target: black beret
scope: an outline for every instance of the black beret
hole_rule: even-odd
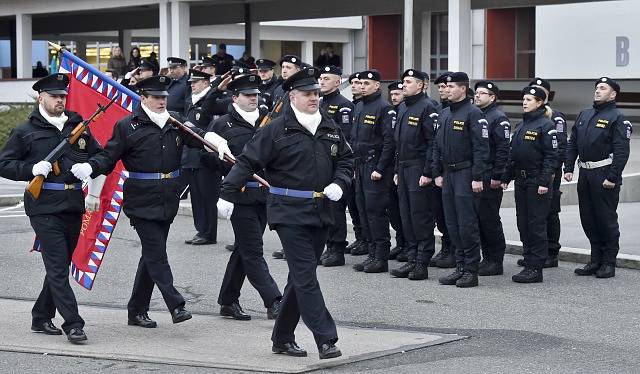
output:
[[[214,58],[207,56],[203,56],[200,64],[201,66],[210,67],[216,67],[216,69],[218,65],[216,60]]]
[[[549,92],[551,92],[551,85],[549,81],[542,78],[536,77],[530,83],[529,81],[529,86],[540,86],[544,88]]]
[[[188,81],[205,80],[209,81],[212,76],[212,75],[202,71],[191,69],[189,70],[190,76],[188,80]]]
[[[276,64],[274,61],[267,59],[261,59],[263,58],[256,60],[256,65],[259,70],[269,70],[273,69]]]
[[[332,65],[328,65],[330,66],[326,66],[321,69],[321,74],[331,74],[335,75],[342,76],[342,69],[339,67],[334,66]]]
[[[284,55],[280,61],[280,65],[281,67],[284,62],[288,62],[296,65],[300,67],[302,67],[302,63],[301,59],[297,56],[293,55]]]
[[[136,84],[136,88],[139,92],[148,94],[154,96],[169,96],[167,89],[171,82],[170,78],[165,76],[155,75],[141,80]]]
[[[282,86],[285,91],[290,91],[294,89],[304,91],[308,91],[319,90],[320,87],[317,81],[320,74],[319,69],[311,67],[301,70],[297,72],[283,82]]]
[[[524,88],[521,92],[523,96],[529,94],[527,95],[532,95],[541,100],[542,101],[546,101],[547,97],[547,95],[545,91],[537,85],[532,85],[534,86],[528,86]]]
[[[187,65],[187,61],[181,58],[177,57],[169,57],[168,56],[167,61],[169,64],[169,66],[181,66],[179,65],[185,66]]]
[[[377,81],[381,81],[381,75],[377,70],[373,69],[369,70],[366,70],[359,73],[358,76],[359,79],[367,79]]]
[[[396,90],[402,90],[403,88],[403,82],[401,81],[394,81],[388,85],[388,91],[390,92]]]
[[[439,76],[437,78],[434,82],[436,84],[444,83],[445,84],[447,83],[446,79],[451,72],[449,71],[445,71]]]
[[[429,79],[429,75],[426,73],[418,70],[412,69],[407,69],[402,75],[402,80],[406,77],[412,77],[422,81],[427,80]]]
[[[239,93],[248,94],[259,94],[260,92],[259,87],[262,81],[259,76],[254,74],[245,75],[231,81],[228,85],[228,90],[235,94]]]
[[[446,77],[446,81],[447,83],[451,82],[456,83],[468,83],[469,79],[468,75],[464,72],[452,72]]]
[[[482,80],[475,83],[474,88],[477,91],[478,88],[485,88],[497,96],[499,95],[499,90],[498,86],[494,83],[490,81],[486,80]]]
[[[353,73],[349,76],[348,80],[349,84],[350,82],[351,84],[354,79],[358,79],[359,77],[359,72],[355,72]]]
[[[614,80],[610,78],[606,77],[600,77],[602,78],[598,79],[595,83],[596,88],[598,84],[603,83],[607,84],[608,85],[612,88],[619,94],[620,92],[620,85]]]
[[[32,87],[34,91],[40,92],[47,92],[53,95],[65,95],[68,93],[67,90],[70,80],[68,76],[61,73],[52,74],[42,78],[35,82]]]

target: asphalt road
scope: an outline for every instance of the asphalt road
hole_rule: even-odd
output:
[[[619,269],[616,278],[604,280],[575,277],[572,271],[576,264],[561,263],[560,268],[544,271],[545,283],[533,285],[521,285],[510,282],[510,275],[518,271],[515,256],[506,256],[505,276],[481,278],[479,288],[465,289],[438,285],[437,278],[449,271],[430,268],[430,280],[415,282],[392,278],[387,274],[369,275],[352,271],[350,266],[337,268],[319,268],[318,273],[328,307],[338,324],[412,331],[426,331],[466,335],[468,339],[335,368],[330,372],[475,373],[578,373],[640,373],[640,304],[640,271]],[[172,227],[169,240],[169,253],[176,284],[187,300],[188,309],[197,314],[217,315],[217,294],[229,253],[223,248],[233,237],[229,222],[220,221],[218,245],[193,247],[182,243],[194,234],[190,217],[178,216]],[[33,237],[28,221],[19,208],[0,212],[0,298],[32,300],[39,292],[44,272],[38,253],[28,253]],[[81,305],[98,305],[122,310],[122,322],[126,323],[126,306],[140,252],[140,243],[124,216],[116,230],[92,292],[73,285]],[[207,372],[200,368],[5,352],[0,352],[0,372],[66,373],[107,372],[173,372],[188,373]],[[266,232],[265,241],[268,263],[278,284],[282,289],[286,278],[286,265],[284,261],[271,259],[270,252],[280,246],[275,232]],[[256,318],[266,318],[266,313],[256,292],[248,284],[243,290],[241,305]],[[153,299],[151,316],[168,312],[157,290]],[[2,318],[13,318],[27,330],[31,316],[6,316]],[[347,256],[348,266],[363,259]],[[99,338],[100,331],[87,331],[90,338]],[[17,338],[0,333],[3,342]]]

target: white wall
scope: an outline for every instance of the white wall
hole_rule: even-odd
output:
[[[36,79],[33,80],[0,80],[0,103],[13,102],[34,102],[36,98],[39,94],[30,87],[35,83]]]
[[[595,77],[608,76],[615,78],[640,78],[640,72],[640,4],[639,0],[626,0],[563,5],[540,6],[536,8],[536,75],[551,79],[591,79]],[[617,56],[627,57],[617,53],[616,41],[617,37],[627,37],[629,42],[628,59],[617,60]]]

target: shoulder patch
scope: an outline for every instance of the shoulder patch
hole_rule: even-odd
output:
[[[351,112],[352,110],[351,108],[347,107],[342,107],[344,108],[340,108],[339,111],[340,112]]]
[[[433,119],[437,119],[438,117],[438,113],[434,112],[435,113],[432,113],[428,116]]]
[[[566,122],[564,118],[559,116],[557,117],[555,117],[554,120],[556,122],[560,122],[564,123]]]
[[[478,123],[488,125],[488,121],[485,119],[480,119],[479,118]]]
[[[550,135],[556,135],[558,131],[555,129],[551,129],[553,130],[549,130],[548,133]]]
[[[390,110],[389,112],[388,110],[388,114],[392,115],[396,115],[398,113],[394,110]]]
[[[506,126],[510,126],[510,122],[506,121],[502,121],[501,123],[500,121],[500,125]]]

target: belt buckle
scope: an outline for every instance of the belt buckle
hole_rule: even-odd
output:
[[[323,198],[324,196],[323,192],[318,192],[314,191],[313,194],[313,198]]]
[[[75,185],[71,184],[64,184],[64,190],[73,190],[75,189]]]
[[[171,173],[159,173],[160,175],[160,179],[170,179],[171,177]]]

